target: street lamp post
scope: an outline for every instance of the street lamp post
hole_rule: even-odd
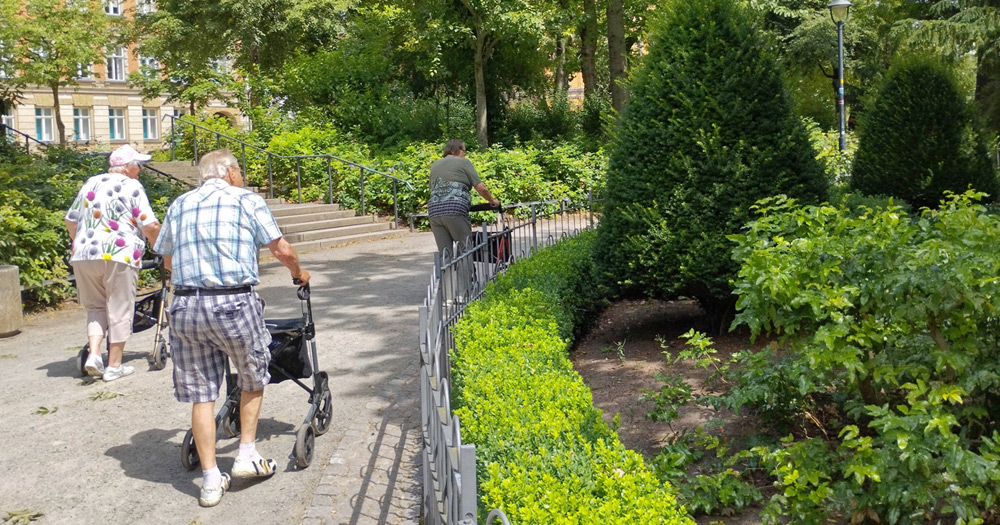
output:
[[[843,46],[843,27],[849,16],[849,11],[852,4],[849,0],[831,0],[828,6],[831,16],[837,27],[838,45],[838,69],[837,90],[840,134],[839,137],[839,150],[843,153],[846,149],[846,124],[844,94],[844,69]]]

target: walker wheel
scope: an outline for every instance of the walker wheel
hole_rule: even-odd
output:
[[[315,414],[312,422],[315,429],[316,435],[321,435],[328,431],[331,424],[332,416],[332,395],[326,383],[324,381],[322,395],[318,409]]]
[[[85,368],[85,364],[90,352],[89,349],[89,343],[86,343],[83,347],[79,352],[76,359],[76,368],[79,373],[81,377],[86,377],[88,374]]]
[[[185,434],[182,446],[182,456],[181,461],[183,466],[188,470],[193,470],[199,466],[200,460],[194,441],[192,429],[189,429]]]
[[[161,337],[156,341],[151,358],[151,362],[154,368],[158,370],[161,370],[165,368],[167,360],[167,354],[166,343]]]
[[[303,424],[298,429],[295,450],[295,454],[298,467],[305,468],[309,466],[313,458],[315,439],[315,433],[312,424]]]

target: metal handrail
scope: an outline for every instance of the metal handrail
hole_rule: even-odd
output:
[[[12,132],[23,137],[25,140],[25,149],[26,151],[30,150],[30,143],[29,141],[37,143],[40,147],[49,147],[50,144],[39,140],[25,133],[1,123],[0,124],[0,135],[6,135]]]
[[[192,145],[194,161],[197,164],[199,157],[198,151],[197,130],[201,129],[215,135],[217,150],[221,145],[222,139],[240,144],[241,165],[246,169],[246,148],[266,155],[267,165],[268,194],[270,198],[274,198],[273,167],[272,159],[295,161],[298,202],[302,204],[301,159],[327,159],[327,168],[328,188],[332,200],[333,194],[333,177],[330,161],[336,161],[350,168],[360,168],[360,193],[361,215],[366,215],[364,184],[366,171],[393,180],[393,209],[394,227],[399,222],[398,209],[398,184],[403,183],[412,191],[416,191],[410,182],[367,166],[330,154],[294,155],[281,155],[199,124],[171,115],[164,115],[171,119],[171,160],[176,160],[176,146],[177,140],[176,123],[192,127]],[[394,172],[396,164],[389,170]]]

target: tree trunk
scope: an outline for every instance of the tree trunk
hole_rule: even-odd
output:
[[[65,125],[62,119],[61,115],[59,97],[59,84],[52,84],[51,87],[54,99],[53,104],[54,105],[55,121],[59,136],[59,145],[66,145],[66,138]]]
[[[607,18],[607,30],[609,57],[610,89],[613,109],[620,115],[627,100],[628,94],[623,85],[625,74],[626,58],[624,16],[623,0],[609,0],[606,12]]]
[[[580,39],[580,51],[581,69],[584,85],[584,98],[588,98],[596,92],[598,79],[595,59],[596,51],[597,27],[596,0],[583,0],[584,18],[579,29]]]
[[[565,38],[561,35],[555,36],[555,54],[554,58],[555,66],[554,83],[557,91],[562,91],[566,89],[568,84],[565,69],[566,55],[566,47]]]
[[[555,64],[554,84],[557,91],[563,91],[568,89],[568,75],[566,71],[566,50],[568,43],[570,37],[565,34],[564,28],[560,24],[554,37],[555,41],[555,56],[553,57]],[[559,6],[562,13],[571,13],[570,9],[569,0],[559,0]]]
[[[474,55],[474,68],[476,100],[476,137],[480,150],[485,150],[489,147],[487,124],[487,105],[485,81],[485,66],[486,62],[485,51],[485,41],[486,37],[477,27]]]
[[[979,57],[977,66],[974,98],[989,128],[995,133],[1000,131],[1000,61],[992,57]]]

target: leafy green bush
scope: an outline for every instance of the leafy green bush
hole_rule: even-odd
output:
[[[593,271],[587,270],[593,234],[558,244],[512,266],[508,273],[489,286],[482,300],[472,303],[455,329],[456,349],[452,357],[453,377],[452,398],[456,414],[463,423],[463,440],[477,445],[479,504],[484,514],[493,508],[501,508],[514,524],[574,523],[632,524],[637,523],[692,523],[682,509],[677,507],[669,488],[655,478],[637,453],[624,448],[593,406],[589,390],[574,371],[566,353],[568,339],[600,303]]]
[[[718,321],[734,302],[730,282],[738,267],[727,256],[732,246],[725,236],[739,231],[750,217],[749,206],[762,197],[785,193],[812,202],[826,198],[827,181],[811,147],[805,126],[792,111],[793,105],[784,86],[777,63],[751,13],[734,0],[688,0],[669,3],[651,33],[650,52],[631,79],[631,93],[609,163],[604,215],[599,232],[596,255],[604,276],[624,294],[646,294],[657,297],[689,296],[697,298],[705,310]]]
[[[732,237],[738,244],[733,256],[742,264],[735,290],[739,297],[737,323],[748,325],[754,334],[771,333],[782,353],[748,363],[752,373],[745,376],[743,402],[757,402],[744,392],[755,387],[758,399],[778,381],[795,402],[781,401],[778,405],[827,437],[798,441],[789,436],[786,446],[754,449],[769,467],[779,491],[770,501],[764,515],[770,524],[790,516],[818,523],[830,519],[870,519],[886,523],[923,523],[942,520],[979,524],[1000,516],[1000,376],[1000,323],[996,314],[1000,306],[1000,259],[995,248],[1000,244],[1000,218],[976,203],[984,194],[970,192],[949,198],[939,207],[912,218],[897,206],[855,209],[827,206],[803,206],[782,197],[764,201],[746,232]]]
[[[21,283],[26,289],[22,296],[25,308],[30,310],[56,303],[70,296],[74,292],[66,279],[70,272],[68,261],[70,240],[63,221],[65,213],[85,180],[91,176],[107,170],[107,156],[85,154],[69,149],[51,147],[36,155],[28,155],[19,148],[8,145],[0,147],[0,205],[0,253],[0,264],[18,265]],[[183,189],[171,182],[155,176],[142,175],[142,181],[155,211],[161,217],[171,199]]]
[[[989,194],[995,201],[1000,186],[990,161],[986,142],[974,123],[972,104],[960,88],[954,73],[937,58],[917,57],[895,62],[890,69],[871,106],[859,119],[858,148],[850,181],[852,188],[863,193],[894,196],[905,200],[915,207],[936,207],[946,191],[961,192],[970,187]]]

